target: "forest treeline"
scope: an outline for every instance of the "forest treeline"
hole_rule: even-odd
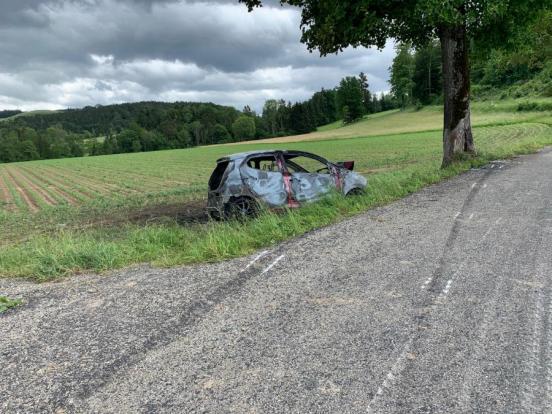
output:
[[[505,47],[489,50],[481,45],[473,43],[470,57],[471,65],[471,96],[477,99],[494,98],[498,99],[528,97],[552,97],[552,12],[544,11],[528,30],[524,30],[504,42]],[[407,43],[396,44],[396,54],[390,69],[391,93],[401,107],[412,105],[442,104],[442,76],[441,53],[439,42],[436,40],[426,45],[415,47]]]
[[[317,91],[308,101],[292,103],[281,100],[267,100],[260,115],[247,106],[241,112],[235,108],[208,103],[178,102],[174,103],[144,102],[91,107],[25,115],[0,121],[0,162],[9,162],[45,159],[172,149],[306,133],[313,131],[319,126],[342,119],[346,122],[352,122],[365,114],[394,108],[396,104],[390,95],[376,96],[370,92],[366,76],[362,73],[357,77],[345,77],[336,88]],[[1,111],[5,118],[22,113],[20,111]]]

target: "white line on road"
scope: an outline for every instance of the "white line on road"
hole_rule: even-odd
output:
[[[534,412],[538,412],[542,401],[539,394],[539,377],[538,373],[540,365],[540,359],[542,343],[545,310],[544,295],[543,289],[538,289],[534,300],[535,308],[533,312],[533,322],[531,331],[531,342],[527,348],[528,352],[528,368],[528,376],[527,374],[528,383],[523,393],[523,406],[529,408]]]
[[[482,236],[481,241],[485,240],[486,238],[494,228],[494,225],[491,225],[484,235]],[[501,222],[502,218],[503,217],[499,217],[495,222],[495,225],[497,225]]]
[[[546,390],[547,400],[544,404],[548,407],[550,407],[552,402],[552,364],[547,363],[547,373],[546,371],[547,385]],[[547,347],[546,351],[547,357],[547,361],[550,361],[552,356],[552,342],[550,339],[550,327],[547,330]],[[552,326],[550,322],[552,322],[552,299],[549,299],[549,304],[548,321],[547,327]]]
[[[411,337],[404,346],[403,350],[385,377],[382,384],[378,388],[376,393],[371,400],[368,405],[367,410],[368,413],[372,413],[377,412],[372,407],[382,395],[386,389],[390,388],[390,387],[396,378],[401,372],[405,368],[406,362],[406,358],[410,350],[413,341],[413,337]]]
[[[449,279],[442,293],[445,295],[447,295],[450,289],[452,283],[452,279]]]
[[[433,278],[434,277],[429,277],[423,284],[421,287],[421,289],[424,289],[432,282]]]
[[[256,262],[260,259],[268,254],[269,252],[265,250],[260,253],[253,259],[252,259],[242,271],[244,271],[246,270],[250,267]]]
[[[285,255],[281,255],[278,257],[268,266],[261,272],[261,275],[266,273],[272,269],[279,261],[283,259]]]

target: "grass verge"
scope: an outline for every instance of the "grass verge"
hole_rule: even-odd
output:
[[[21,300],[17,299],[11,299],[7,297],[3,296],[0,296],[0,313],[4,312],[11,308],[18,306],[21,302]]]
[[[547,130],[538,135],[515,140],[484,141],[479,144],[480,155],[457,163],[446,169],[440,169],[440,158],[424,159],[415,164],[405,163],[397,169],[370,175],[369,186],[365,195],[353,198],[333,197],[284,214],[266,212],[257,219],[244,222],[211,223],[182,226],[175,222],[148,225],[124,224],[118,227],[78,229],[60,229],[52,234],[40,235],[21,243],[3,247],[0,253],[0,275],[7,277],[24,277],[39,281],[52,280],[69,274],[90,271],[100,272],[124,267],[132,264],[148,262],[158,266],[169,266],[227,259],[248,254],[260,248],[267,247],[377,206],[385,204],[417,191],[426,186],[454,176],[471,168],[483,165],[494,159],[500,159],[533,152],[547,145],[552,145],[552,134]]]

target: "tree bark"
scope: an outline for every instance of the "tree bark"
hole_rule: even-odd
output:
[[[440,38],[442,53],[443,75],[444,105],[443,150],[443,157],[442,166],[445,167],[449,165],[457,158],[467,153],[471,154],[475,153],[470,117],[470,87],[469,64],[469,45],[465,25],[451,27],[443,27],[440,31]]]

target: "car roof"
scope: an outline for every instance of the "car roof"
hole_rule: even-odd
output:
[[[252,155],[257,155],[270,154],[276,152],[275,150],[259,150],[255,151],[251,151],[232,154],[225,157],[221,158],[221,160],[237,160],[242,159],[248,157]]]
[[[217,163],[220,162],[232,160],[231,161],[241,160],[253,155],[269,155],[278,152],[285,154],[301,155],[302,154],[312,155],[319,158],[323,158],[318,155],[303,151],[297,150],[278,150],[269,149],[265,150],[260,150],[244,152],[232,154],[221,158],[217,160]]]

